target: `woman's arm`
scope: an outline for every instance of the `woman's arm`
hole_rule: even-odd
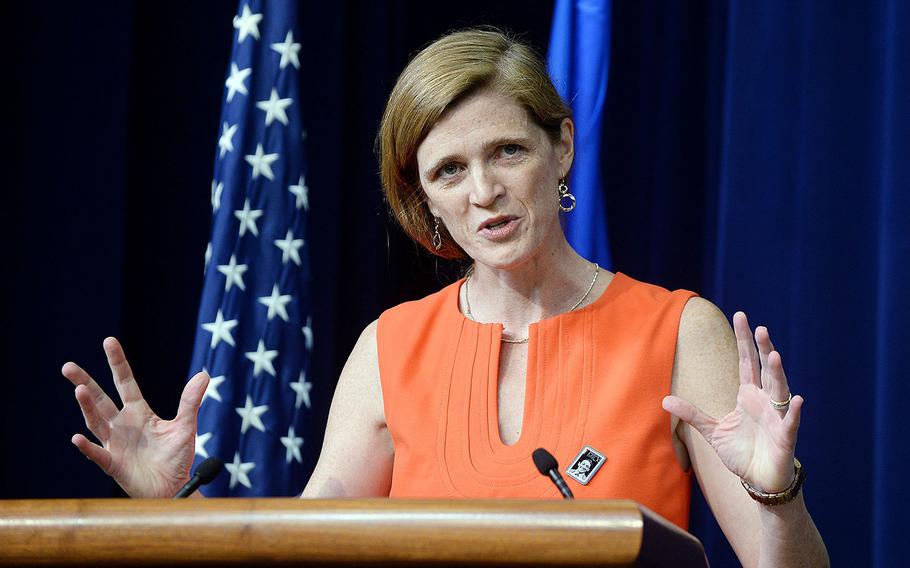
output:
[[[385,420],[380,380],[376,338],[377,322],[373,322],[364,330],[347,361],[338,382],[330,410],[323,445],[317,465],[302,495],[306,498],[385,496],[389,494],[394,453],[391,439]]]
[[[755,342],[744,314],[734,315],[735,336],[721,311],[704,299],[694,298],[688,302],[681,318],[670,397],[665,400],[664,407],[681,421],[675,429],[708,502],[720,525],[744,566],[778,567],[797,566],[828,566],[829,561],[824,544],[806,508],[802,495],[784,505],[768,506],[752,500],[740,483],[740,478],[767,493],[783,491],[794,477],[792,464],[802,398],[796,396],[785,411],[774,410],[769,400],[787,400],[789,390],[778,353],[774,350],[766,328],[756,328]]]
[[[88,373],[72,362],[64,364],[62,373],[75,387],[75,396],[82,410],[87,426],[100,443],[93,443],[81,434],[74,435],[72,441],[85,455],[116,480],[129,496],[171,498],[189,478],[189,470],[193,460],[197,413],[209,379],[205,373],[198,373],[185,387],[176,418],[170,421],[163,420],[154,413],[143,398],[121,346],[114,338],[107,338],[104,344],[116,388],[124,405],[120,410]],[[302,497],[387,496],[391,483],[393,447],[385,421],[376,348],[376,322],[365,329],[350,356],[339,380],[331,408],[324,443],[317,466],[303,493]]]

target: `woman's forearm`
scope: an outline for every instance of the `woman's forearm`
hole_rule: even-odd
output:
[[[763,568],[814,567],[826,567],[831,565],[825,545],[806,507],[802,493],[789,503],[775,506],[759,505],[761,522],[761,538],[758,567]]]

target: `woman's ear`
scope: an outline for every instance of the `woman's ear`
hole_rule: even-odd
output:
[[[564,118],[561,124],[560,131],[560,138],[555,147],[559,164],[560,174],[560,178],[564,178],[568,176],[574,159],[574,122],[569,118]]]

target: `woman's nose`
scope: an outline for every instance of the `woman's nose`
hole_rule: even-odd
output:
[[[490,207],[504,192],[504,186],[493,176],[488,171],[475,169],[472,176],[473,187],[471,193],[471,203],[479,207]]]

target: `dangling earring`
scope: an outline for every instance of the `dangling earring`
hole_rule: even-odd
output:
[[[434,232],[432,238],[432,240],[435,250],[439,251],[442,247],[442,240],[441,236],[439,232],[440,219],[434,215]]]
[[[559,181],[558,188],[559,197],[558,198],[558,204],[561,210],[567,213],[572,211],[576,205],[576,198],[569,192],[569,188],[565,182],[565,177]]]

